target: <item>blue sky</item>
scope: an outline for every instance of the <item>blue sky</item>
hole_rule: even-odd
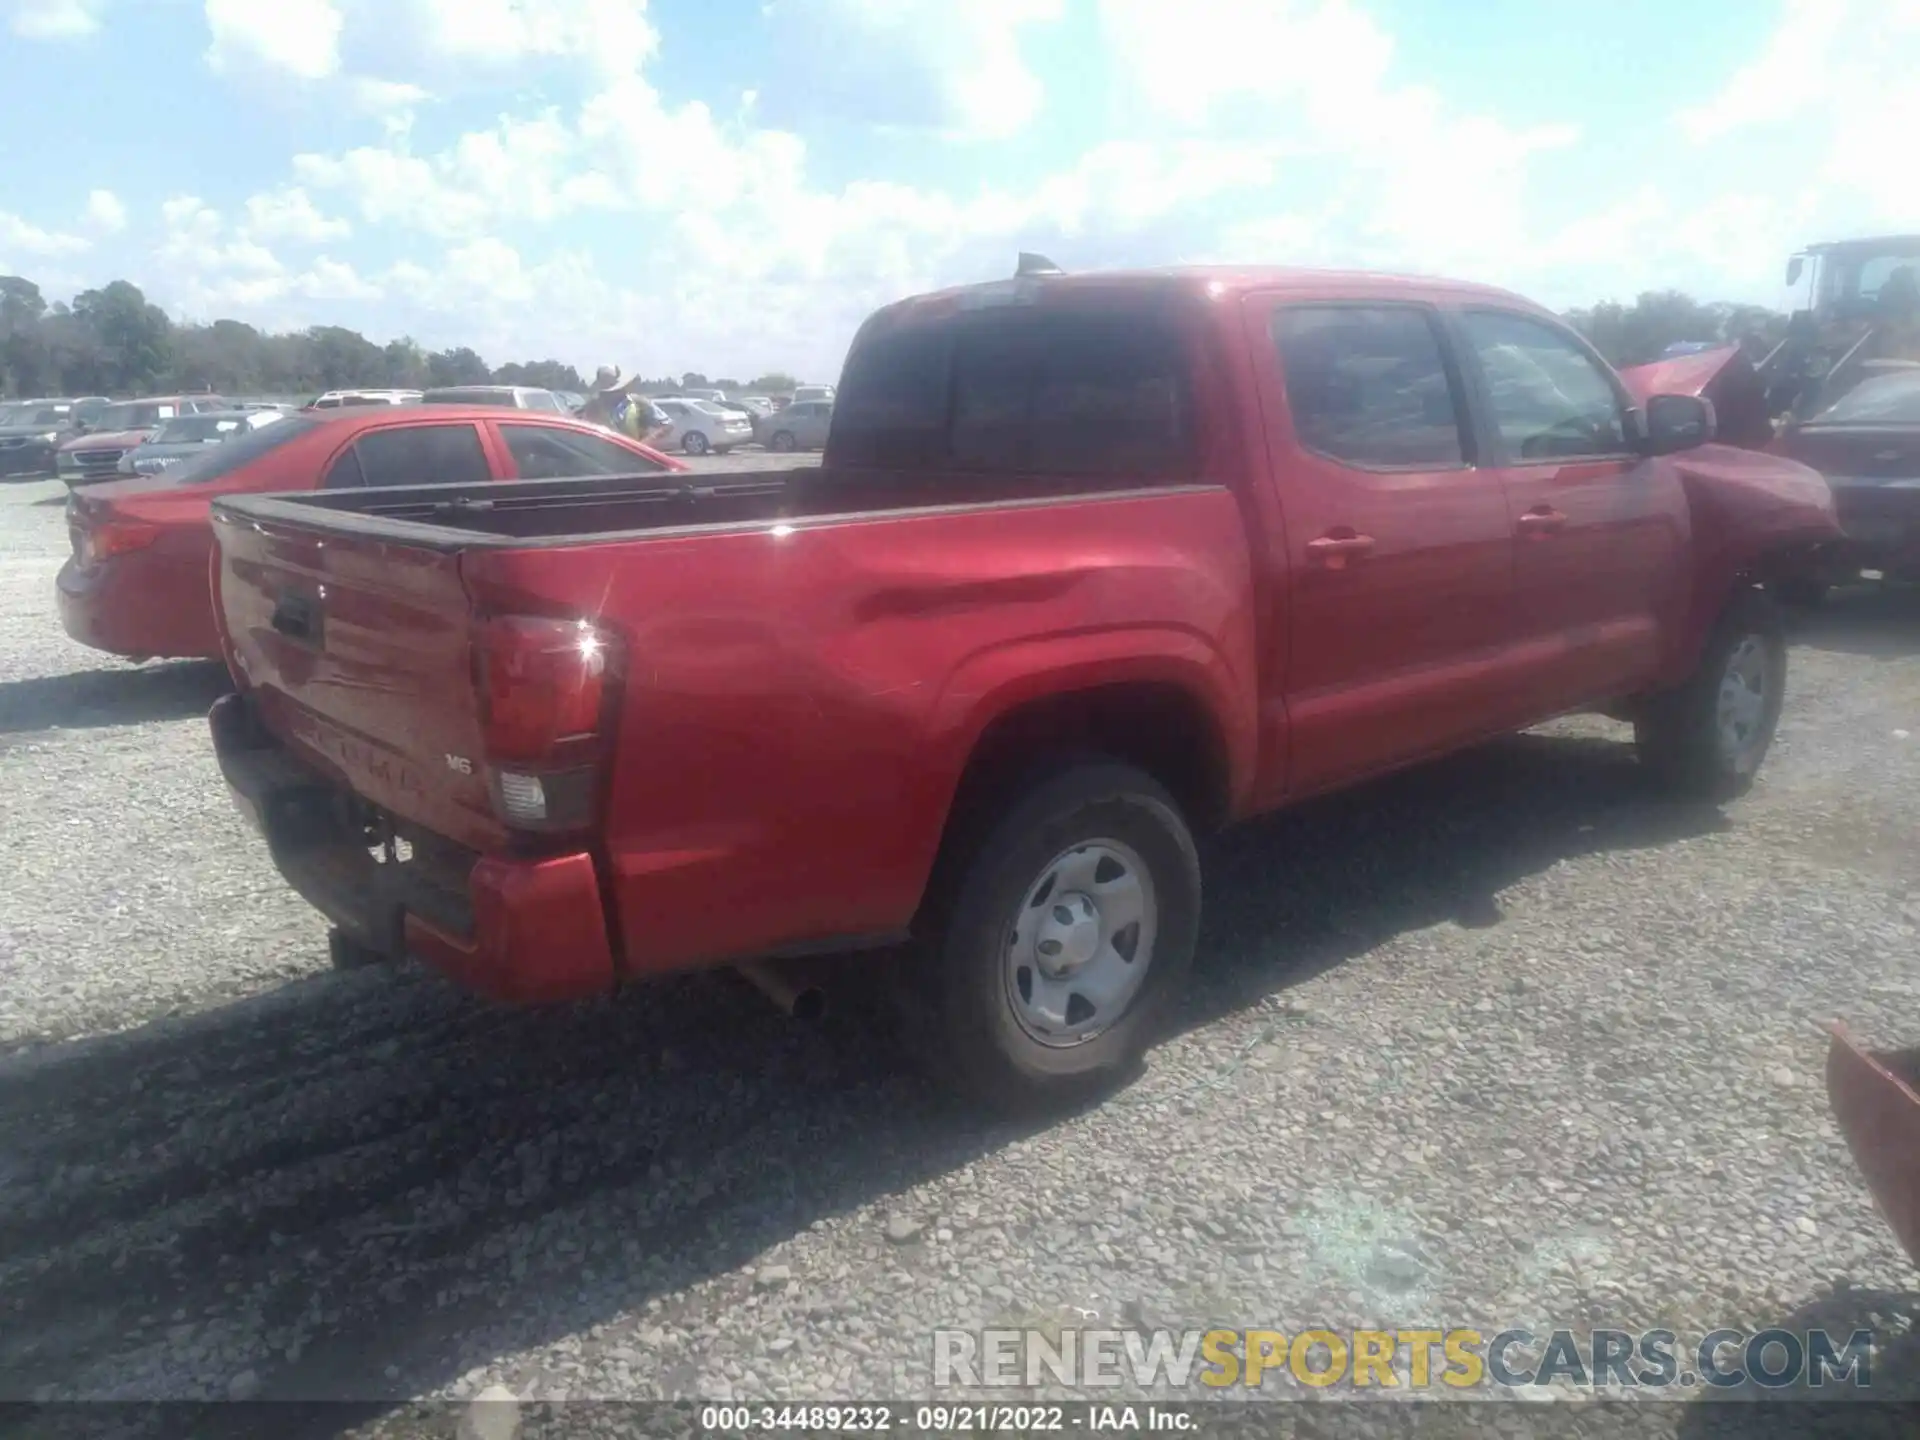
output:
[[[179,316],[240,318],[275,328],[328,322],[488,355],[739,375],[778,367],[830,379],[861,316],[904,292],[1007,273],[1017,249],[1040,249],[1068,267],[1234,261],[1392,268],[1488,279],[1562,307],[1673,284],[1704,297],[1779,303],[1784,256],[1806,240],[1920,228],[1910,149],[1920,124],[1920,0],[969,0],[0,0],[8,83],[0,93],[0,132],[10,137],[0,198],[0,273],[27,274],[53,298],[123,275]]]

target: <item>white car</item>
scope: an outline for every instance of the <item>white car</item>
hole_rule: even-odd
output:
[[[668,397],[653,402],[669,419],[671,427],[656,443],[663,449],[678,448],[690,455],[725,454],[736,446],[751,442],[755,437],[752,421],[746,414],[727,409],[711,401]]]
[[[418,403],[424,393],[420,390],[375,388],[371,389],[336,390],[322,393],[302,408],[312,410],[375,405],[408,405]]]
[[[824,402],[831,404],[835,398],[835,387],[830,385],[801,385],[793,391],[792,404],[798,404],[812,402]]]

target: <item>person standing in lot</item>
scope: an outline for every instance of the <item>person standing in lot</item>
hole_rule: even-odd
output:
[[[617,366],[607,365],[599,368],[593,383],[592,392],[580,413],[583,418],[625,434],[642,443],[655,444],[671,425],[669,418],[645,396],[631,392],[632,383]]]

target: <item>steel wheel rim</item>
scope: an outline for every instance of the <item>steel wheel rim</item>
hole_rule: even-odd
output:
[[[1136,850],[1114,839],[1097,839],[1070,848],[1049,861],[1023,895],[1005,941],[1003,970],[1008,1006],[1021,1029],[1039,1045],[1061,1050],[1088,1043],[1120,1022],[1138,995],[1150,970],[1157,931],[1157,893],[1151,874]]]
[[[1716,705],[1716,728],[1723,755],[1738,771],[1748,768],[1763,736],[1773,667],[1762,637],[1750,633],[1742,637],[1729,654],[1722,673]]]

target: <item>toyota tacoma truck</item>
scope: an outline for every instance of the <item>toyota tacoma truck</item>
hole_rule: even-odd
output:
[[[503,1001],[561,1000],[720,963],[777,981],[813,955],[880,950],[919,1054],[969,1091],[1003,1105],[1072,1103],[1128,1074],[1186,981],[1201,912],[1200,836],[1213,828],[1580,709],[1631,719],[1642,756],[1675,789],[1722,801],[1749,786],[1773,735],[1786,681],[1782,630],[1762,590],[1771,570],[1837,533],[1827,486],[1792,460],[1715,444],[1711,401],[1631,391],[1586,342],[1548,312],[1496,288],[1353,274],[1239,269],[1063,275],[1014,278],[908,299],[875,313],[850,347],[823,462],[818,469],[354,490],[216,499],[213,585],[235,691],[210,716],[221,768],[290,883],[333,922],[336,960],[412,955]]]

